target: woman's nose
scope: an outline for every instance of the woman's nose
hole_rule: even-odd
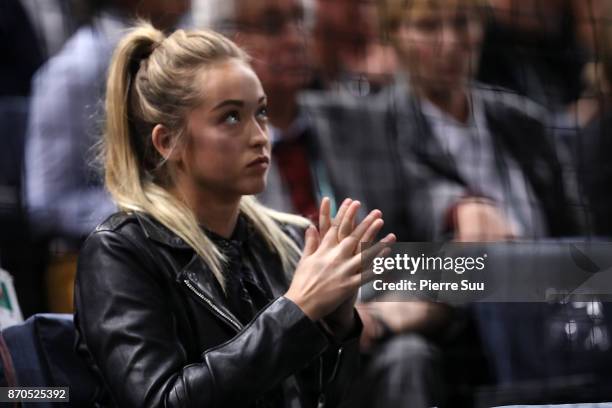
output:
[[[269,139],[267,126],[265,124],[261,123],[255,119],[253,119],[253,124],[250,128],[250,142],[252,146],[266,145]]]

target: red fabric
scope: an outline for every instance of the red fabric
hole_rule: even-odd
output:
[[[298,139],[287,141],[283,141],[274,146],[273,153],[273,158],[277,164],[283,181],[290,193],[292,203],[295,210],[303,216],[312,219],[317,219],[318,209],[312,176],[310,169],[308,149],[303,137]]]

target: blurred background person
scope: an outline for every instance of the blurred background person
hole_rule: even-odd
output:
[[[581,129],[600,113],[602,106],[601,70],[598,65],[601,44],[596,33],[599,26],[608,25],[603,14],[604,0],[489,0],[491,18],[487,27],[478,79],[486,83],[504,87],[510,91],[526,96],[540,104],[551,112],[551,120],[547,125],[555,138],[560,159],[565,173],[569,175],[577,170],[572,159],[575,146],[574,141],[580,138]],[[589,205],[584,195],[576,196],[576,207],[586,210]],[[583,215],[590,231],[594,232],[594,224]],[[577,179],[576,175],[570,175],[572,181]]]
[[[527,98],[475,81],[489,8],[484,0],[388,0],[380,3],[385,28],[396,51],[401,69],[393,84],[374,97],[358,100],[338,94],[308,94],[303,97],[304,107],[311,116],[324,152],[334,152],[337,158],[329,171],[334,190],[340,195],[348,195],[381,209],[401,241],[486,241],[575,236],[581,232],[573,204],[571,186],[567,184],[550,132],[547,111]],[[447,336],[452,326],[463,327],[444,340],[441,345],[448,391],[453,392],[488,379],[485,370],[474,369],[482,358],[482,350],[477,345],[480,338],[471,310],[453,310],[452,324],[442,331]],[[445,314],[445,310],[435,310],[426,317]],[[335,172],[348,176],[336,179]]]
[[[46,59],[56,54],[63,46],[68,38],[83,24],[87,22],[91,15],[94,4],[102,0],[20,0],[29,17],[41,49]]]
[[[359,174],[359,179],[345,179],[332,186],[343,195],[351,194],[366,203],[381,201],[381,194],[387,203],[378,207],[395,213],[397,230],[406,234],[399,239],[420,241],[449,239],[505,239],[509,237],[535,238],[573,235],[579,232],[569,190],[547,127],[547,111],[527,99],[474,82],[484,33],[487,3],[477,0],[416,0],[409,3],[391,0],[381,3],[389,36],[397,52],[402,71],[394,83],[380,94],[362,103],[343,97],[309,95],[305,98],[321,140],[327,141],[325,151],[344,151],[343,156],[330,172],[340,168],[346,174]]]
[[[612,162],[610,158],[612,151],[612,41],[612,1],[593,0],[582,4],[582,11],[577,13],[582,16],[581,34],[585,43],[589,44],[593,54],[589,79],[591,94],[583,96],[576,110],[568,115],[576,124],[577,132],[572,139],[567,141],[576,161],[578,175],[583,199],[590,209],[588,224],[590,234],[606,239],[612,238]]]
[[[589,51],[582,40],[580,34],[583,16],[576,10],[591,2],[578,0],[488,0],[491,19],[487,25],[482,52],[482,57],[477,76],[480,81],[503,87],[520,94],[554,111],[564,108],[577,100],[584,89],[582,73],[589,56]]]
[[[23,207],[22,166],[23,168],[25,136],[29,109],[32,77],[38,68],[52,55],[57,51],[76,27],[72,4],[70,0],[7,0],[0,3],[0,51],[3,57],[0,67],[0,130],[3,134],[4,145],[0,152],[0,266],[10,272],[14,277],[14,282],[24,317],[46,310],[45,298],[41,272],[44,268],[45,246],[31,233]]]
[[[150,18],[155,25],[170,30],[189,9],[190,2],[186,0],[168,2],[163,0],[110,0],[96,3],[95,16],[72,36],[63,48],[40,69],[34,81],[28,128],[25,162],[26,202],[34,232],[50,240],[51,258],[47,276],[48,296],[51,310],[65,312],[72,311],[72,291],[77,251],[83,238],[99,223],[116,209],[102,185],[100,174],[89,165],[96,154],[94,147],[100,138],[99,118],[107,67],[114,47],[132,19],[139,17]]]
[[[472,81],[479,65],[479,55],[484,33],[486,4],[477,0],[467,1],[417,1],[399,17],[392,4],[387,22],[405,74],[404,81],[395,85],[396,106],[411,117],[418,128],[400,128],[397,133],[400,158],[407,180],[411,185],[413,220],[430,209],[430,227],[422,226],[434,238],[450,227],[459,240],[517,237],[539,237],[577,234],[575,222],[567,197],[563,177],[554,146],[546,129],[546,113],[529,101],[489,89]]]
[[[560,143],[570,152],[575,165],[580,193],[580,204],[587,209],[586,227],[588,233],[598,238],[608,239],[612,235],[612,214],[610,210],[612,201],[612,192],[609,186],[612,179],[612,171],[609,164],[608,156],[612,147],[610,136],[610,81],[612,77],[610,20],[612,16],[612,6],[608,0],[593,0],[587,1],[571,0],[570,4],[575,25],[575,35],[584,52],[585,58],[582,74],[582,91],[579,97],[563,109],[557,111],[555,117],[554,130]]]
[[[316,65],[316,86],[322,89],[333,89],[337,91],[347,91],[356,97],[375,93],[391,81],[396,69],[396,59],[393,50],[381,35],[378,11],[375,0],[314,0],[314,15],[312,44]]]

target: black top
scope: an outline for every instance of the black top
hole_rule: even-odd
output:
[[[261,271],[253,257],[249,241],[255,237],[254,227],[240,214],[235,228],[230,238],[225,238],[203,227],[207,235],[228,259],[223,271],[226,279],[227,299],[230,309],[239,319],[241,323],[245,325],[252,320],[256,313],[274,299],[269,287],[265,282]]]

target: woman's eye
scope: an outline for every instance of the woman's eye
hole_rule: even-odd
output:
[[[267,107],[261,107],[257,112],[257,117],[260,119],[267,120],[268,118],[268,112]]]
[[[233,112],[228,112],[223,118],[223,123],[229,124],[231,125],[236,124],[240,122],[240,117],[238,112],[236,111],[231,111]]]

